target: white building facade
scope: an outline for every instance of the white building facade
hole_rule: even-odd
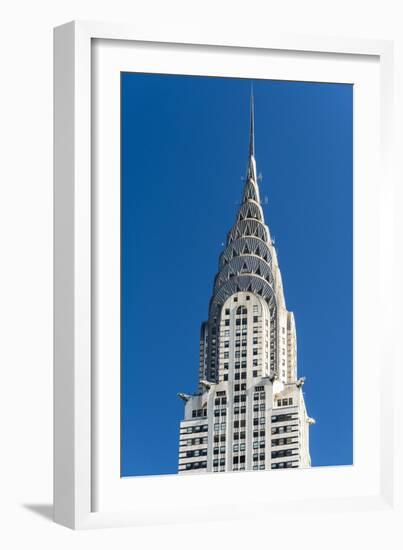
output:
[[[213,294],[210,301],[208,321],[202,323],[200,341],[199,388],[194,395],[178,393],[185,403],[185,413],[180,425],[179,458],[179,474],[192,473],[310,467],[309,440],[309,425],[314,422],[307,414],[302,388],[305,380],[297,377],[297,343],[294,315],[286,309],[281,276],[275,249],[261,206],[255,160],[253,96],[251,102],[249,159],[242,200],[235,223],[228,233],[226,245],[219,259],[219,269],[214,282]]]

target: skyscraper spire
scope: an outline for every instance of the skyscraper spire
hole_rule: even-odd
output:
[[[256,172],[255,149],[254,121],[254,103],[253,86],[251,86],[250,105],[250,120],[249,143],[249,153],[247,173],[247,180],[252,180],[255,184],[257,181]]]
[[[250,200],[260,203],[259,191],[257,183],[255,151],[254,115],[254,101],[253,88],[251,85],[250,106],[250,118],[249,141],[249,150],[247,170],[246,181],[243,196],[243,202]]]
[[[250,106],[250,134],[249,139],[250,137],[249,144],[249,157],[254,157],[255,155],[255,145],[254,140],[255,142],[254,131],[254,104],[253,85],[251,85]]]

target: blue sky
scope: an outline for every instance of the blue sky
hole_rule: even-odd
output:
[[[200,322],[207,318],[209,301],[223,241],[234,220],[241,195],[247,160],[250,80],[221,78],[122,73],[122,366],[121,476],[177,473],[179,422],[183,414],[183,403],[176,397],[177,391],[192,392],[197,388]],[[298,340],[298,373],[307,378],[304,388],[308,412],[318,422],[310,429],[312,466],[352,464],[352,105],[353,89],[351,85],[254,80],[256,155],[258,172],[263,173],[260,189],[266,221],[276,241],[287,306],[295,314]]]

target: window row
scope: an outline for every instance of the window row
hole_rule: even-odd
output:
[[[287,433],[295,431],[298,431],[298,425],[296,424],[292,424],[290,425],[272,428],[271,433],[274,434],[278,434]]]
[[[221,454],[225,454],[225,446],[220,446],[222,447],[214,447],[213,450],[213,454],[215,455],[221,453]]]
[[[253,462],[255,462],[259,460],[264,461],[265,459],[265,453],[259,453],[261,454],[255,453],[254,453],[252,458],[253,460]]]
[[[246,420],[244,419],[240,420],[235,420],[233,423],[234,428],[245,427],[246,425]]]
[[[234,398],[234,403],[245,402],[246,402],[246,395],[244,394],[240,394],[242,395],[235,395]]]
[[[234,366],[236,370],[239,370],[240,368],[245,369],[247,366],[247,360],[239,362],[240,361],[235,362]]]
[[[255,440],[253,443],[253,449],[262,448],[260,449],[265,448],[265,441],[264,439],[260,440],[261,441]]]
[[[186,458],[201,456],[206,456],[207,454],[207,449],[199,449],[201,450],[186,451]]]
[[[236,326],[245,325],[247,325],[247,317],[242,317],[244,318],[237,318],[235,321]]]
[[[287,437],[289,438],[285,438],[273,439],[272,442],[272,447],[276,446],[287,445],[294,443],[296,443],[295,439],[291,437]]]
[[[261,424],[265,424],[265,417],[263,416],[259,418],[253,418],[253,425],[255,426]]]
[[[201,432],[208,431],[208,426],[207,424],[205,425],[189,426],[185,428],[185,432],[188,433],[196,433]]]
[[[278,407],[285,406],[289,406],[293,404],[293,399],[291,398],[284,398],[286,399],[281,399],[277,400],[277,405]]]
[[[297,413],[288,413],[290,414],[286,414],[274,415],[272,417],[272,421],[273,423],[278,422],[288,421],[291,420],[295,420],[298,418],[296,414]]]
[[[206,417],[207,415],[207,409],[205,408],[203,409],[193,410],[192,412],[192,416],[193,418],[198,417]]]
[[[238,326],[243,325],[247,325],[247,317],[243,317],[239,318],[239,317],[235,319],[235,325]],[[259,321],[259,316],[255,315],[253,317],[253,323],[258,323]],[[230,326],[230,319],[225,319],[224,322],[224,326]],[[215,334],[214,329],[212,330],[212,334]],[[268,325],[267,319],[266,321],[266,325]]]
[[[295,454],[294,451],[298,451],[297,447],[292,449],[289,449],[277,451],[272,451],[271,454],[271,458],[277,458],[287,456],[291,456]]]
[[[207,442],[207,437],[202,437],[204,438],[192,438],[184,440],[181,440],[180,444],[183,445],[187,446],[194,445],[206,444]]]
[[[265,392],[261,392],[260,394],[258,393],[254,393],[253,398],[256,402],[257,399],[258,401],[260,396],[260,399],[264,400],[265,398]]]
[[[226,430],[226,423],[224,422],[220,423],[215,423],[214,426],[214,431]]]
[[[215,398],[215,405],[226,405],[227,403],[227,398],[225,397],[217,397],[219,398]]]
[[[241,345],[246,347],[247,345],[247,339],[243,339],[242,341],[240,340],[236,340],[235,343],[235,347],[237,348],[241,347]],[[229,346],[229,342],[226,342],[224,343],[224,347],[230,347]],[[226,344],[228,343],[228,346]]]
[[[295,462],[291,462],[291,461],[289,462],[285,462],[275,463],[271,465],[272,470],[273,469],[288,468],[294,468],[298,467],[298,463],[294,461]]]
[[[207,462],[205,461],[201,461],[203,462],[198,462],[188,463],[185,465],[185,469],[187,470],[191,470],[202,469],[207,467]]]

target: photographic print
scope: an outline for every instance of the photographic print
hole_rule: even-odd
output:
[[[353,463],[353,288],[353,85],[342,84],[136,73],[121,73],[121,476],[178,475],[345,465]]]

